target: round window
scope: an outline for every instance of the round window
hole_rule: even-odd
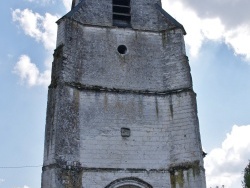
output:
[[[123,55],[127,53],[127,47],[124,45],[119,45],[117,49],[119,53]]]

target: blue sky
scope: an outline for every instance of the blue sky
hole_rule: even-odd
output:
[[[242,172],[250,157],[250,115],[250,47],[250,15],[249,11],[242,11],[250,7],[250,2],[243,0],[230,0],[226,2],[213,0],[208,1],[188,0],[162,0],[164,8],[174,17],[183,24],[187,32],[185,38],[187,51],[192,71],[194,89],[197,94],[198,108],[202,143],[204,150],[209,153],[205,159],[208,187],[212,187],[224,185],[229,188],[236,188],[240,187]],[[0,100],[1,110],[0,117],[1,121],[0,126],[0,188],[40,188],[41,167],[12,169],[3,167],[42,166],[45,121],[47,97],[47,87],[49,83],[52,58],[53,51],[55,47],[56,31],[55,21],[69,10],[71,0],[9,0],[0,2],[0,11],[2,15],[0,42],[0,76],[1,94]]]

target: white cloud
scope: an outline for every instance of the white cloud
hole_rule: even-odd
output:
[[[48,85],[50,82],[50,70],[45,70],[42,74],[39,70],[35,64],[31,62],[30,58],[26,55],[22,55],[19,59],[14,68],[14,73],[20,76],[20,77],[22,81],[28,84],[28,86],[35,86],[39,85],[48,86]]]
[[[196,56],[197,56],[202,45],[202,44],[206,38],[208,38],[212,40],[217,40],[221,38],[221,34],[224,30],[222,24],[221,26],[220,21],[218,18],[210,19],[205,19],[203,20],[199,18],[195,12],[191,9],[187,7],[184,7],[182,3],[177,1],[163,1],[163,6],[166,10],[168,12],[180,22],[183,24],[187,32],[187,35],[185,36],[185,40],[191,55],[195,57]],[[216,25],[216,27],[213,26]]]
[[[12,13],[12,17],[13,21],[18,23],[19,26],[23,29],[25,34],[33,38],[37,41],[42,43],[44,45],[45,49],[52,51],[55,47],[56,40],[57,26],[55,22],[57,21],[59,17],[51,14],[47,13],[43,16],[37,13],[33,13],[32,10],[26,9],[22,10],[18,9],[15,9]]]
[[[248,60],[250,60],[250,50],[249,46],[250,42],[250,24],[248,25],[243,25],[239,26],[236,28],[227,32],[225,35],[225,40],[227,44],[231,46],[234,50],[236,54],[243,55]]]
[[[223,142],[221,147],[213,149],[207,156],[205,159],[205,166],[207,178],[207,187],[211,187],[220,186],[224,185],[227,188],[236,188],[241,187],[241,181],[243,176],[242,173],[248,162],[250,154],[250,141],[249,137],[250,133],[250,125],[244,126],[240,126],[234,125],[232,129],[231,133],[228,133],[226,138]]]
[[[222,20],[224,25],[229,28],[233,28],[243,24],[246,23],[250,24],[249,23],[250,14],[249,9],[250,5],[250,1],[246,0],[208,0],[204,1],[196,0],[177,0],[185,5],[185,7],[190,7],[197,12],[197,13],[202,19],[207,18],[211,18],[218,17]]]
[[[50,58],[45,59],[45,64],[46,70],[42,73],[35,64],[31,62],[30,58],[26,55],[20,56],[19,60],[16,64],[14,68],[14,72],[21,77],[22,83],[26,83],[30,86],[35,86],[39,85],[48,86],[50,81],[51,67],[52,57],[53,51],[56,45],[56,40],[57,26],[55,22],[60,17],[47,13],[43,16],[37,13],[33,13],[31,10],[27,9],[22,10],[18,9],[12,11],[12,15],[13,21],[18,23],[18,24],[23,30],[25,34],[39,42],[41,42],[46,50],[50,53]]]
[[[0,178],[0,184],[4,182],[5,182],[5,180]]]
[[[250,18],[247,23],[236,25],[232,25],[228,24],[228,18],[221,14],[215,14],[211,16],[211,14],[201,14],[204,16],[200,17],[198,8],[202,9],[202,6],[195,9],[188,5],[184,0],[178,0],[174,1],[166,0],[161,2],[163,2],[163,7],[173,16],[180,22],[183,24],[187,32],[187,36],[185,37],[186,43],[190,52],[193,57],[197,56],[202,45],[205,40],[211,40],[219,42],[223,42],[233,49],[236,55],[243,56],[246,60],[250,60],[250,48],[248,47],[250,42]],[[223,3],[225,9],[227,9],[227,5]],[[234,18],[234,13],[230,15]]]
[[[70,11],[72,3],[72,0],[63,0],[63,3],[67,11]]]
[[[22,187],[15,187],[18,188],[29,188],[29,186],[25,185]]]

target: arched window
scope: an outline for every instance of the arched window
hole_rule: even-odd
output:
[[[127,178],[118,179],[112,182],[104,188],[154,188],[151,185],[145,182],[144,181],[137,178],[131,177]]]
[[[130,27],[131,18],[130,9],[131,11],[130,4],[130,0],[113,0],[113,24],[114,26],[123,27]]]
[[[126,185],[118,187],[119,188],[140,188],[140,187],[133,185]]]

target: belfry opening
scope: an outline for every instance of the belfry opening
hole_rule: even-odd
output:
[[[114,26],[123,27],[130,27],[131,17],[130,11],[131,9],[130,4],[130,0],[113,0],[113,24]]]

